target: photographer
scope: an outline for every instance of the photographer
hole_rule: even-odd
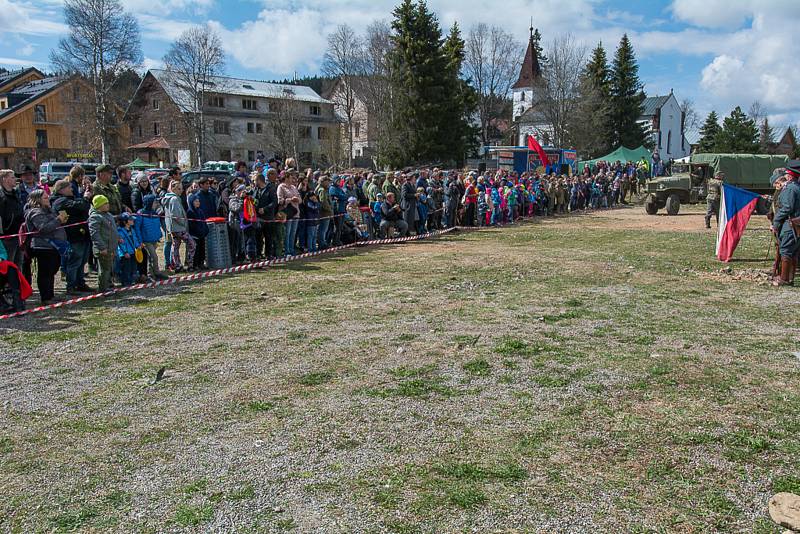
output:
[[[386,199],[381,208],[381,215],[382,219],[380,225],[381,232],[384,236],[389,237],[389,228],[395,228],[401,237],[408,234],[408,225],[403,219],[403,214],[399,205],[395,203],[395,197],[394,193],[387,193]]]

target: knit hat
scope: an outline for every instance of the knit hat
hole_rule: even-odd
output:
[[[109,204],[109,201],[107,197],[103,195],[97,195],[93,197],[92,202],[93,207],[97,210],[101,207],[107,204]]]

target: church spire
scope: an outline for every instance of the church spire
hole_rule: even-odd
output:
[[[537,44],[535,38],[536,30],[533,26],[533,20],[531,20],[530,36],[528,46],[522,66],[518,80],[511,89],[528,89],[533,87],[536,81],[542,77],[540,59],[538,56]]]

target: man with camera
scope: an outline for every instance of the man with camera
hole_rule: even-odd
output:
[[[383,235],[389,237],[389,229],[393,228],[398,232],[401,237],[408,235],[408,225],[403,219],[403,212],[400,207],[395,201],[395,194],[390,192],[386,195],[386,199],[381,208],[381,213],[382,219],[380,224],[380,228]]]

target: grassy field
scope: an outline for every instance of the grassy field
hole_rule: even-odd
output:
[[[703,230],[698,210],[678,217],[643,217],[638,208],[451,235],[435,240],[349,252],[268,270],[69,308],[0,324],[0,384],[3,402],[0,430],[0,531],[265,532],[781,532],[766,517],[767,500],[774,491],[800,491],[800,385],[798,289],[774,289],[762,283],[767,240],[764,219],[753,220],[729,273],[713,258],[714,234]],[[164,380],[151,383],[161,366],[167,369]]]

